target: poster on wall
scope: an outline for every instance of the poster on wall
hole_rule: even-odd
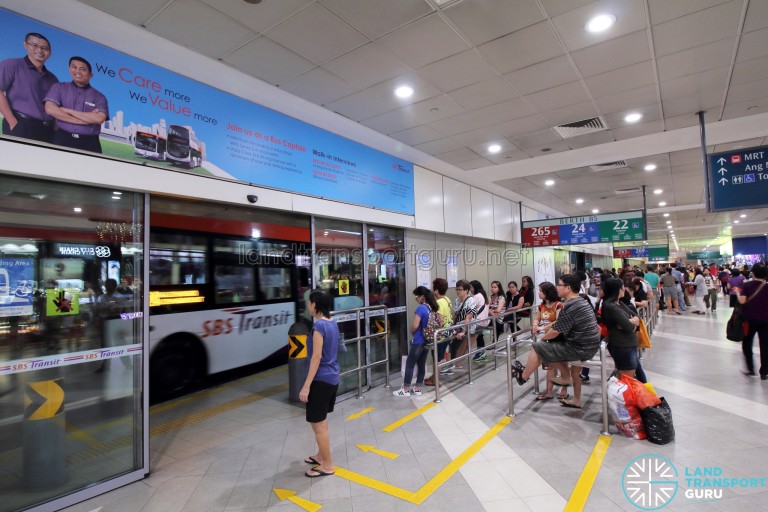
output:
[[[549,282],[553,284],[557,283],[555,276],[555,251],[550,248],[535,248],[533,252],[535,264],[534,271],[534,277],[536,288],[543,282]]]
[[[417,285],[426,287],[430,290],[432,280],[430,271],[431,267],[431,258],[429,254],[422,253],[417,256]]]
[[[458,260],[457,255],[449,255],[446,257],[447,275],[447,279],[449,288],[455,287],[458,280]]]
[[[413,163],[376,150],[78,36],[0,8],[0,90],[4,91],[12,109],[3,115],[3,134],[94,152],[163,169],[177,169],[204,176],[235,180],[251,184],[411,215],[414,211]],[[33,80],[22,72],[31,66],[45,70]]]
[[[35,287],[35,269],[34,260],[30,258],[15,258],[1,257],[0,262],[0,317],[24,316],[33,314],[33,294]]]
[[[558,280],[564,275],[572,272],[571,266],[570,255],[569,251],[554,249],[555,278]]]

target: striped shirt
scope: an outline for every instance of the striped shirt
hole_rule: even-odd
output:
[[[557,320],[552,324],[552,328],[565,336],[567,344],[575,350],[583,360],[590,359],[600,346],[600,337],[595,314],[590,303],[582,297],[578,296],[566,302],[559,314]]]

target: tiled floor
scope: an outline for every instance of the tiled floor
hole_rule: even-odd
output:
[[[562,408],[556,400],[535,403],[529,385],[521,389],[515,384],[517,417],[419,506],[337,476],[312,480],[305,478],[303,458],[314,452],[313,436],[300,408],[287,403],[284,370],[220,387],[151,416],[157,434],[151,441],[151,477],[66,510],[70,512],[184,512],[302,510],[289,500],[280,501],[273,488],[295,490],[298,496],[322,506],[322,510],[365,511],[445,510],[476,511],[563,511],[599,436],[601,415],[597,378],[584,388],[584,410]],[[638,511],[625,497],[621,477],[632,458],[651,453],[671,459],[679,474],[680,490],[663,511],[763,511],[768,509],[768,488],[726,488],[721,499],[703,502],[685,498],[685,474],[699,467],[721,467],[724,477],[768,478],[768,382],[742,375],[743,359],[739,345],[725,340],[724,333],[730,310],[722,305],[716,315],[663,317],[643,362],[650,381],[671,406],[677,435],[675,443],[661,446],[614,435],[584,509],[590,511]],[[430,403],[433,397],[395,398],[383,387],[369,391],[363,400],[350,399],[339,404],[330,418],[334,462],[341,467],[414,493],[498,422],[507,411],[505,371],[488,371],[473,384],[452,388],[441,403],[391,433],[381,428]],[[176,429],[160,428],[172,419],[256,392],[263,392],[264,398]],[[400,455],[395,461],[357,449],[356,444],[365,444]],[[351,421],[346,417],[369,407],[376,410]]]

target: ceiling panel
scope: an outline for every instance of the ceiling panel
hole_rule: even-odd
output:
[[[750,1],[746,15],[743,31],[748,32],[768,27],[768,2],[752,0]]]
[[[377,116],[391,110],[390,106],[365,92],[359,92],[324,105],[327,109],[345,116],[356,121],[360,121]]]
[[[592,118],[598,116],[599,112],[595,107],[593,102],[589,101],[541,112],[540,113],[541,117],[552,126],[556,126]]]
[[[712,43],[668,55],[657,59],[658,76],[660,81],[666,81],[687,76],[722,67],[730,66],[734,51],[735,37],[729,37]]]
[[[537,147],[548,144],[562,141],[561,137],[551,129],[547,129],[539,131],[526,133],[509,138],[509,140],[519,148],[524,149],[531,147]]]
[[[295,95],[317,104],[322,105],[332,102],[341,98],[357,92],[354,88],[336,76],[321,68],[316,68],[282,84],[281,88]]]
[[[412,146],[423,143],[439,139],[444,136],[429,126],[418,126],[416,127],[391,134],[390,136],[395,139]]]
[[[682,97],[691,96],[710,91],[723,91],[729,74],[729,67],[723,67],[660,83],[662,101],[670,100]]]
[[[573,51],[596,44],[646,28],[646,22],[644,0],[624,0],[620,1],[599,1],[588,4],[552,18],[552,20],[566,47],[569,51]],[[588,32],[585,27],[589,20],[598,15],[608,11],[616,17],[615,23],[610,29],[600,33]]]
[[[541,3],[549,16],[555,16],[579,7],[582,5],[592,2],[594,0],[541,0]]]
[[[492,164],[492,162],[484,158],[480,158],[472,160],[457,163],[456,165],[461,168],[467,171],[485,167]]]
[[[496,124],[528,116],[534,114],[535,110],[528,104],[518,97],[513,99],[504,101],[475,110],[474,112],[477,118],[490,124]]]
[[[281,0],[277,2],[265,2],[256,8],[249,4],[240,0],[201,0],[212,7],[245,25],[255,32],[260,33],[284,20],[299,10],[308,6],[313,2],[310,0]],[[133,4],[137,2],[132,0],[119,2],[112,1],[111,4]]]
[[[315,67],[314,64],[271,40],[265,37],[259,37],[236,51],[224,57],[224,61],[250,75],[274,85],[280,84]]]
[[[768,28],[752,32],[743,34],[741,38],[737,55],[737,61],[741,61],[750,60],[768,55],[768,46],[765,41],[768,40]]]
[[[766,91],[766,87],[768,87],[768,80],[760,80],[730,87],[728,93],[728,101],[736,102],[740,102],[761,99],[765,98]]]
[[[453,29],[437,14],[432,14],[378,39],[377,43],[397,57],[403,62],[414,68],[419,68],[454,54],[467,50],[469,47]]]
[[[369,43],[324,64],[324,68],[358,88],[362,89],[406,73],[408,69],[374,43]]]
[[[666,55],[716,41],[734,33],[738,25],[740,19],[742,0],[734,0],[703,10],[698,11],[652,27],[653,39],[657,57]]]
[[[362,121],[360,123],[384,134],[389,134],[397,132],[420,125],[419,121],[401,110],[393,111]]]
[[[450,151],[436,155],[441,159],[448,162],[455,163],[465,162],[478,159],[481,156],[467,148],[461,148],[459,149]]]
[[[658,102],[658,88],[656,84],[651,84],[646,86],[602,97],[596,98],[595,101],[602,114],[608,114],[626,111],[636,106],[644,106],[654,104]]]
[[[392,31],[435,11],[427,2],[393,2],[389,0],[320,0],[322,4],[370,39],[374,39]]]
[[[257,35],[233,19],[196,0],[176,0],[147,24],[147,29],[152,32],[210,57],[217,58],[222,57],[238,48]]]
[[[444,13],[450,20],[470,41],[475,46],[544,20],[543,15],[535,0],[517,0],[513,2],[506,0],[465,0],[445,9]]]
[[[768,56],[748,61],[738,62],[734,65],[733,74],[730,84],[733,85],[739,85],[760,80],[768,79]]]
[[[726,2],[728,0],[676,0],[672,1],[666,0],[649,0],[648,2],[651,21],[652,24],[658,24],[718,5]]]
[[[401,109],[418,119],[423,124],[429,123],[465,112],[463,108],[446,95],[440,95],[421,102],[406,106]]]
[[[265,32],[266,36],[316,64],[321,64],[366,43],[367,39],[336,16],[319,4],[314,4]]]
[[[494,127],[498,132],[507,137],[511,137],[532,131],[536,131],[544,129],[548,126],[544,120],[539,115],[533,115],[494,125]]]
[[[564,52],[554,33],[547,22],[543,22],[517,31],[477,47],[499,73],[507,73],[562,55]],[[525,51],[519,50],[525,47]]]
[[[487,127],[488,123],[482,121],[474,116],[473,112],[468,112],[437,121],[429,124],[435,129],[447,136],[451,136],[482,128]]]
[[[538,110],[550,110],[566,106],[585,102],[590,100],[581,81],[574,82],[531,94],[524,97],[532,106]]]
[[[484,81],[495,77],[494,71],[475,50],[470,50],[451,56],[428,65],[420,69],[419,73],[444,92],[452,91],[475,83]]]
[[[567,57],[564,55],[513,72],[503,76],[520,95],[524,95],[543,90],[575,81],[580,78]]]
[[[503,78],[499,77],[462,88],[452,92],[449,95],[452,99],[464,107],[471,110],[476,109],[497,103],[519,97],[518,95]]]
[[[411,72],[393,78],[370,87],[366,91],[376,97],[395,108],[399,108],[409,104],[416,103],[440,95],[442,92],[430,84],[426,80],[415,73]],[[407,85],[412,87],[415,91],[412,97],[406,99],[395,97],[394,90],[403,85]]]
[[[496,143],[502,143],[502,141],[506,141],[506,139],[496,131],[490,128],[481,128],[479,129],[470,131],[455,135],[453,139],[475,150],[473,146],[483,147],[482,151],[475,151],[479,154],[485,154],[485,149],[491,142]],[[515,147],[508,143],[506,147],[502,144],[502,150],[511,150]]]
[[[83,2],[99,9],[121,19],[133,24],[142,26],[167,3],[167,0],[134,0],[130,2],[117,2],[110,0],[82,0]]]
[[[650,44],[646,30],[645,29],[570,53],[579,71],[583,77],[588,77],[649,60],[651,58],[650,51]]]
[[[654,84],[655,80],[651,61],[643,62],[590,77],[585,80],[589,90],[593,97],[597,98],[635,89],[647,85]]]
[[[704,93],[680,97],[662,102],[665,115],[674,116],[686,114],[695,114],[700,111],[704,111],[717,108],[721,105],[722,99],[722,90],[712,90]]]
[[[463,144],[459,143],[451,138],[447,137],[433,141],[413,146],[419,150],[431,155],[434,155],[458,149],[464,146]]]

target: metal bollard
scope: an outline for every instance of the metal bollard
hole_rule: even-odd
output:
[[[433,369],[433,381],[435,388],[435,398],[434,403],[441,403],[442,401],[440,397],[439,369],[438,353],[436,341],[436,334],[435,337],[435,348],[433,351],[433,362],[434,360]]]
[[[601,366],[600,370],[601,380],[601,394],[602,404],[603,426],[602,435],[610,436],[608,417],[607,377],[606,346],[605,342],[600,344],[600,356]]]
[[[64,406],[65,399],[64,382],[62,377],[50,380],[25,383],[25,400],[24,419],[22,425],[23,445],[23,478],[24,488],[32,490],[53,488],[61,485],[70,479],[66,469],[66,422]]]
[[[510,340],[513,338],[510,336],[506,338],[506,347],[507,369],[508,402],[508,412],[507,416],[513,418],[515,417],[514,408],[514,397],[513,384],[512,369],[513,367],[512,362],[511,347]]]

